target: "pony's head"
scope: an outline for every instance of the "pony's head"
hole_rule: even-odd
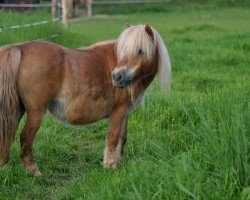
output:
[[[160,80],[160,85],[162,89],[166,91],[170,86],[171,72],[171,68],[168,53],[165,45],[161,37],[158,32],[151,27],[147,25],[140,25],[136,26],[129,26],[123,31],[118,39],[116,47],[117,55],[117,66],[112,73],[112,77],[113,85],[120,88],[125,88],[130,84],[154,75],[158,72]]]

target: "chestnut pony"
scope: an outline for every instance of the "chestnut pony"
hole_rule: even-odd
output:
[[[2,164],[8,162],[11,146],[19,123],[26,110],[27,120],[21,134],[20,140],[21,146],[20,159],[27,170],[37,175],[41,175],[32,155],[32,145],[47,109],[57,118],[67,123],[74,124],[89,124],[105,118],[109,118],[109,129],[107,137],[103,163],[105,168],[114,168],[124,159],[124,147],[127,137],[128,114],[141,100],[147,87],[151,84],[155,76],[159,74],[161,88],[166,91],[170,86],[171,69],[167,50],[158,32],[148,25],[139,25],[135,26],[128,26],[121,34],[117,40],[100,42],[82,50],[70,49],[53,43],[42,41],[34,41],[19,45],[11,45],[0,48],[0,160]]]

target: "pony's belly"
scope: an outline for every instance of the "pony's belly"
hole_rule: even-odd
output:
[[[65,118],[68,123],[80,125],[81,124],[88,124],[93,123],[107,117],[109,114],[106,104],[103,102],[102,104],[98,104],[98,103],[93,101],[91,102],[86,102],[86,101],[83,103],[78,105],[76,104],[71,104],[68,108],[66,118]]]
[[[93,112],[90,114],[86,112],[84,112],[80,114],[79,113],[75,113],[67,116],[65,120],[65,122],[75,125],[85,125],[97,122],[98,121],[108,117],[108,115],[107,113],[103,113],[93,114]]]
[[[66,101],[65,98],[59,98],[50,104],[49,109],[50,112],[58,119],[67,123],[81,125],[93,123],[102,119],[108,117],[109,114],[112,107],[111,105],[112,105],[108,99],[104,98],[95,99],[79,96],[70,100]]]
[[[53,102],[52,102],[49,107],[49,111],[58,119],[62,121],[70,124],[83,125],[93,123],[107,117],[109,113],[107,111],[107,106],[94,103],[95,102],[89,103],[84,103],[80,104],[72,103],[66,103],[65,101],[61,100],[57,100]]]

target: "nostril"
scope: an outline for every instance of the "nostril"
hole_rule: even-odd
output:
[[[119,73],[118,73],[115,78],[117,82],[118,81],[121,81],[122,79],[122,75]]]

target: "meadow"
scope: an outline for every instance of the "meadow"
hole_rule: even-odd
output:
[[[34,154],[38,165],[43,175],[38,178],[26,172],[20,164],[19,153],[19,135],[25,119],[21,122],[13,147],[9,165],[0,168],[0,199],[141,199],[145,200],[160,199],[206,199],[245,200],[250,199],[250,20],[250,8],[237,7],[175,8],[173,5],[172,9],[146,10],[146,12],[109,15],[102,18],[95,18],[72,23],[67,30],[60,25],[49,24],[45,26],[5,31],[0,32],[0,45],[47,37],[57,31],[61,32],[61,36],[50,41],[74,48],[89,45],[98,41],[117,38],[125,23],[134,24],[142,23],[151,25],[160,33],[168,47],[173,71],[171,93],[166,98],[159,90],[156,79],[147,92],[144,106],[140,107],[134,112],[130,114],[128,130],[128,137],[125,162],[116,170],[105,170],[102,166],[104,143],[107,130],[107,119],[85,127],[74,127],[62,124],[48,113],[37,135],[34,147]],[[0,24],[6,26],[45,19],[49,19],[49,11],[28,12],[23,14],[0,12]]]

